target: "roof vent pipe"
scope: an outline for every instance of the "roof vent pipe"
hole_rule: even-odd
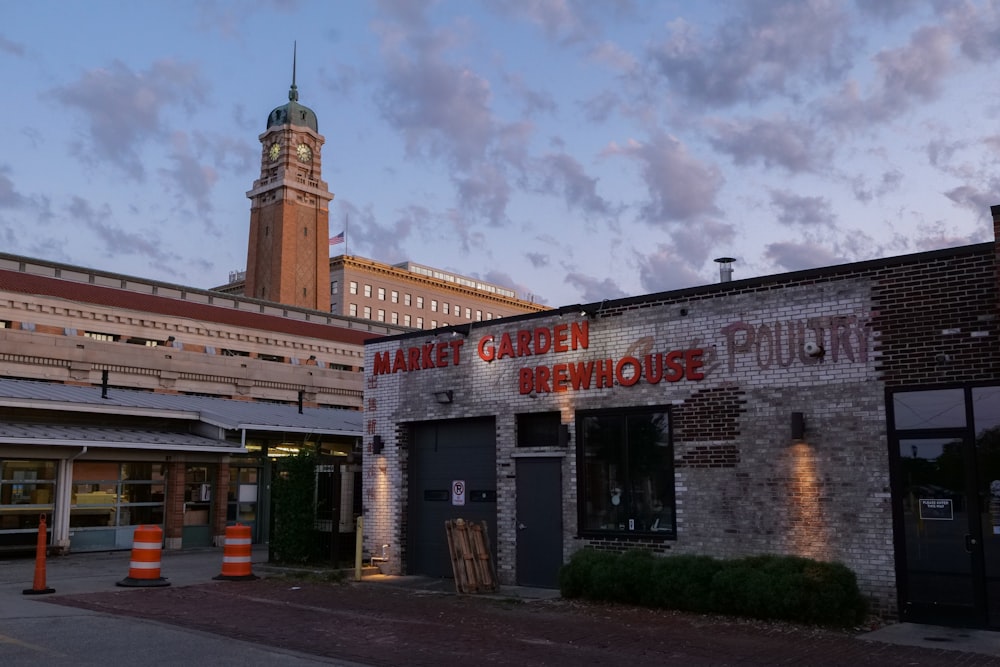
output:
[[[720,257],[713,260],[720,264],[720,282],[730,282],[732,279],[733,270],[732,265],[736,258],[727,257]]]

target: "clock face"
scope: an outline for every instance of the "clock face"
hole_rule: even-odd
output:
[[[297,147],[297,155],[299,160],[303,162],[309,162],[312,157],[312,152],[310,148],[305,144],[299,144]]]
[[[272,162],[277,160],[280,154],[281,147],[279,143],[275,142],[269,147],[268,152],[269,157]]]

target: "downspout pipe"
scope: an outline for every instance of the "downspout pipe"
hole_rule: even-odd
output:
[[[57,496],[54,500],[54,507],[51,528],[52,532],[50,545],[62,551],[67,551],[70,545],[69,534],[69,523],[72,499],[73,462],[88,453],[90,447],[82,446],[79,452],[68,458],[60,460],[57,475]]]

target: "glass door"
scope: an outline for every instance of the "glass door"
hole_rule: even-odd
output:
[[[969,464],[973,449],[971,441],[962,436],[902,438],[898,440],[899,497],[902,539],[896,542],[905,563],[901,592],[903,617],[912,621],[979,625],[983,623],[983,603],[982,541],[979,511]]]
[[[258,515],[258,489],[259,467],[243,467],[231,466],[230,479],[228,492],[227,519],[227,524],[232,525],[237,524],[246,525],[251,528],[251,535],[253,543],[259,543],[259,538],[257,525]]]
[[[887,402],[890,431],[897,573],[901,616],[905,620],[952,625],[1000,627],[1000,386],[969,386],[957,388],[895,391]]]

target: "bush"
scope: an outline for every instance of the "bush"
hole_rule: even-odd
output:
[[[823,562],[800,557],[768,555],[729,560],[720,560],[705,556],[675,556],[658,558],[645,551],[631,551],[621,554],[585,549],[576,553],[560,572],[560,587],[563,597],[618,602],[687,611],[722,613],[764,619],[779,619],[820,625],[849,626],[862,620],[867,607],[858,589],[855,574],[843,564]]]
[[[713,610],[712,597],[712,589],[713,579],[722,566],[722,562],[707,556],[681,555],[658,559],[654,566],[651,577],[646,587],[647,598],[638,602],[646,606],[661,607],[686,611],[705,612]]]
[[[305,563],[316,557],[318,541],[314,526],[315,454],[304,450],[297,455],[281,459],[278,464],[276,477],[272,480],[272,492],[274,512],[274,522],[270,543],[269,561],[294,565]]]

